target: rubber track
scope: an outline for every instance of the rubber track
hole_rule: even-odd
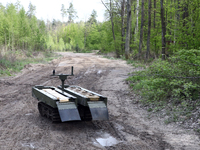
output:
[[[57,108],[53,108],[50,106],[42,102],[39,102],[38,105],[38,109],[41,116],[48,118],[52,120],[52,122],[61,122],[61,119]],[[79,113],[81,117],[81,120],[86,121],[91,121],[92,119],[91,113],[89,109],[89,107],[84,107],[86,106],[79,105],[78,108]]]
[[[52,122],[61,122],[61,121],[58,110],[57,108],[53,108],[50,106],[42,102],[39,102],[38,105],[38,109],[40,113],[41,116],[51,119]]]
[[[83,105],[78,105],[78,110],[82,121],[91,121],[92,119],[92,117],[89,107],[81,106]]]

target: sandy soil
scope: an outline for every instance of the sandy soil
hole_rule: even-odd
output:
[[[138,99],[139,97],[132,93],[124,80],[128,77],[128,73],[135,71],[137,69],[127,65],[125,61],[119,60],[110,60],[94,54],[85,54],[61,53],[63,57],[48,64],[44,64],[26,65],[23,72],[14,77],[4,78],[0,78],[0,150],[17,150],[36,149],[43,150],[90,149],[127,150],[169,150],[173,149],[178,150],[195,150],[200,149],[200,139],[192,131],[183,129],[175,125],[165,125],[162,119],[154,117],[149,119],[146,111],[141,109],[137,104],[133,104],[133,99]],[[74,77],[70,77],[68,81],[72,84],[78,85],[108,97],[108,106],[110,121],[71,122],[61,123],[53,123],[49,120],[40,116],[37,107],[37,100],[32,97],[31,92],[31,88],[35,85],[51,85],[55,86],[60,85],[60,79],[53,77],[49,77],[53,69],[56,69],[56,73],[70,73],[70,66],[74,66]]]

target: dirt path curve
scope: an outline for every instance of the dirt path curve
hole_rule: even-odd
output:
[[[137,70],[124,62],[126,61],[116,60],[110,60],[94,54],[85,54],[61,53],[64,57],[45,65],[39,64],[26,66],[22,73],[14,77],[0,79],[0,150],[24,150],[28,149],[51,150],[86,149],[90,150],[94,149],[125,150],[168,150],[175,149],[196,150],[200,149],[200,139],[191,131],[186,131],[178,127],[170,125],[166,125],[162,123],[163,121],[156,118],[151,119],[147,119],[147,113],[136,105],[132,103],[132,99],[139,98],[130,93],[128,86],[125,82],[128,73]],[[70,73],[70,67],[74,65],[74,72],[75,76],[69,79],[69,83],[78,85],[108,97],[108,106],[110,121],[76,122],[58,123],[56,124],[45,118],[40,117],[37,108],[37,100],[31,96],[31,88],[35,85],[51,85],[56,86],[60,84],[59,79],[49,76],[55,68],[57,73]]]

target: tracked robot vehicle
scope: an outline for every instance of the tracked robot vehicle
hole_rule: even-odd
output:
[[[65,85],[64,83],[68,76],[73,76],[73,66],[71,69],[71,74],[55,74],[55,70],[53,70],[53,74],[50,76],[58,76],[62,83],[62,85],[57,87],[49,86],[44,86],[36,85],[36,86],[32,88],[32,96],[38,100],[38,108],[40,115],[49,118],[54,122],[61,122],[83,120],[107,120],[109,119],[107,106],[107,98],[101,95],[83,88],[79,86],[73,85]]]

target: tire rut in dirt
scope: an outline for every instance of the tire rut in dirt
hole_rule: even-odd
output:
[[[129,150],[134,150],[136,149],[134,145],[129,144],[126,142],[126,138],[121,134],[115,126],[113,122],[111,121],[93,121],[92,123],[95,127],[97,129],[102,131],[102,132],[110,134],[112,136],[118,140],[120,142],[117,144],[112,146],[106,147],[105,148],[109,150],[122,150],[120,149]]]
[[[163,140],[162,134],[160,133],[155,133],[155,132],[151,134],[147,133],[149,132],[144,131],[140,131],[135,128],[134,127],[124,123],[124,122],[119,121],[115,120],[114,123],[117,124],[115,123],[119,124],[123,127],[122,131],[129,134],[134,135],[136,137],[137,137],[143,141],[143,144],[141,145],[135,146],[136,149],[145,149],[145,145],[146,145],[146,149],[159,150],[163,150],[168,149],[173,150],[174,148],[170,144]]]

